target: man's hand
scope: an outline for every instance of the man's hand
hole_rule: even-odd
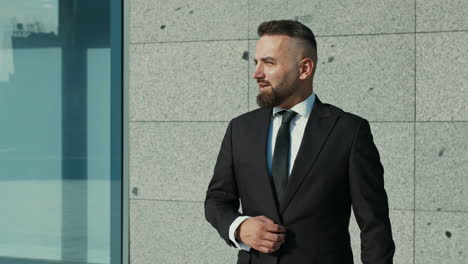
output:
[[[285,239],[285,234],[286,228],[282,226],[276,224],[270,219],[264,216],[258,216],[249,218],[240,224],[238,228],[239,240],[245,244],[261,252],[269,254],[274,252],[280,248],[283,243]]]

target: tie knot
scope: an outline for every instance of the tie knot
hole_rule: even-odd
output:
[[[278,113],[281,115],[282,115],[282,124],[289,124],[291,120],[295,117],[297,113],[293,111],[291,111],[283,110]]]

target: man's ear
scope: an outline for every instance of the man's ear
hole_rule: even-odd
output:
[[[312,75],[313,70],[315,66],[315,63],[309,58],[305,58],[300,61],[300,65],[299,67],[300,73],[299,78],[302,80],[304,80],[308,78]]]

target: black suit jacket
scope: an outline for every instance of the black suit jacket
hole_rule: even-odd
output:
[[[317,97],[306,126],[301,144],[290,175],[282,208],[278,206],[271,177],[267,171],[266,150],[269,126],[272,108],[262,108],[249,112],[231,120],[225,134],[206,196],[205,205],[205,216],[226,242],[233,247],[228,234],[230,224],[240,215],[256,216],[263,215],[287,228],[286,241],[276,253],[265,254],[255,250],[239,251],[238,264],[268,264],[278,263],[299,264],[348,264],[353,263],[353,259],[348,228],[352,206],[356,219],[361,231],[361,259],[364,264],[392,264],[395,249],[389,217],[388,201],[384,187],[383,168],[367,120],[328,104],[323,104]],[[238,212],[240,199],[243,213]]]

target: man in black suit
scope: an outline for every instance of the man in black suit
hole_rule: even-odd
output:
[[[315,37],[311,30],[299,22],[287,20],[263,22],[258,29],[259,39],[256,47],[254,76],[259,86],[257,102],[261,108],[234,118],[228,125],[215,166],[214,173],[206,194],[205,207],[206,218],[228,244],[239,248],[238,263],[267,264],[280,263],[353,264],[353,259],[348,228],[352,206],[356,219],[361,231],[361,259],[364,264],[392,264],[395,249],[389,217],[388,201],[384,186],[383,169],[367,120],[331,105],[322,103],[313,91],[313,78],[317,63],[317,53]],[[241,203],[242,213],[238,210]]]

